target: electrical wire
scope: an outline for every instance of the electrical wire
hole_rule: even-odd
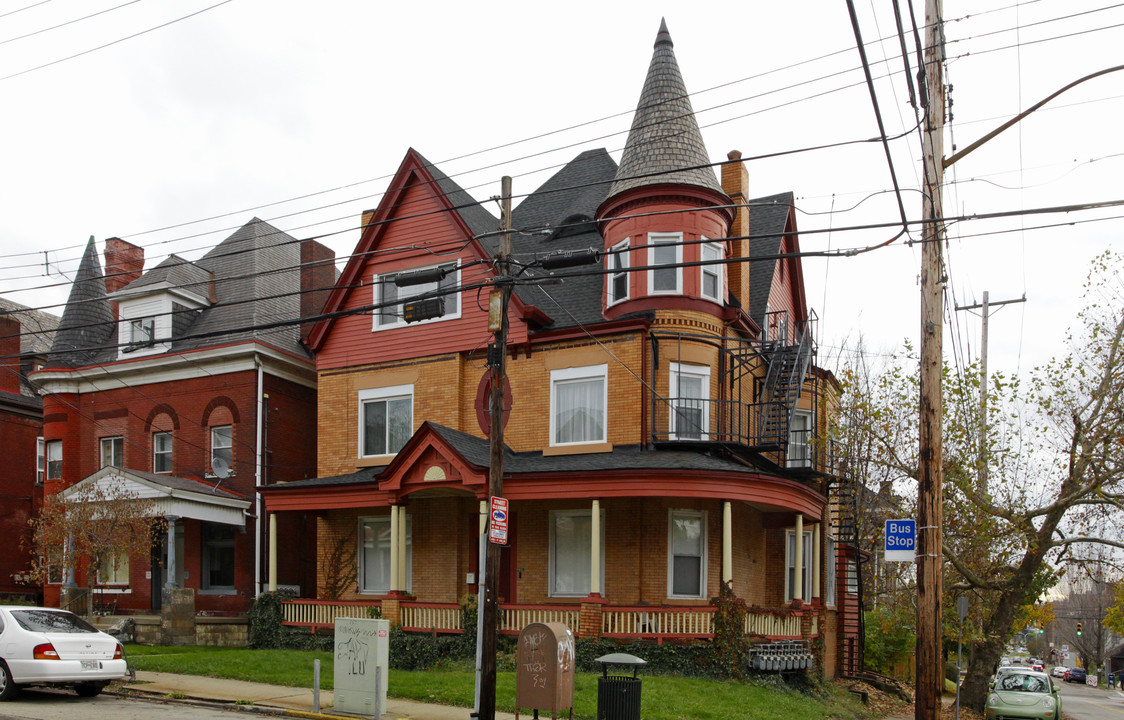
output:
[[[140,2],[142,0],[128,0],[128,2],[78,18],[52,26],[11,38],[0,40],[1,45],[31,37],[95,17],[102,15],[127,6]]]

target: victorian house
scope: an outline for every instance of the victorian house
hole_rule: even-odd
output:
[[[714,599],[725,582],[753,608],[744,631],[757,637],[808,639],[830,676],[857,668],[855,598],[846,579],[846,512],[823,436],[834,381],[815,365],[814,322],[806,303],[792,193],[752,198],[739,152],[730,153],[718,176],[703,143],[665,26],[661,28],[620,165],[604,149],[583,152],[521,201],[513,212],[514,293],[509,306],[504,399],[503,495],[511,505],[499,580],[503,632],[517,632],[529,620],[560,620],[580,635],[662,640],[709,637]],[[309,340],[318,374],[318,478],[260,487],[271,523],[294,517],[316,517],[318,582],[285,606],[289,624],[328,626],[337,615],[363,615],[370,604],[407,629],[459,632],[459,601],[477,591],[488,494],[491,370],[488,296],[498,283],[499,221],[440,170],[410,149],[378,208],[364,215],[362,236]],[[296,557],[279,551],[273,555],[279,574]]]

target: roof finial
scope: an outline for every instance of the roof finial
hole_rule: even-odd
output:
[[[661,18],[661,25],[654,45],[655,49],[664,44],[670,47],[673,47],[673,42],[667,27],[665,18]]]

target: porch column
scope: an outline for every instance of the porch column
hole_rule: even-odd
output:
[[[821,555],[822,551],[821,542],[821,529],[822,523],[816,523],[813,527],[813,572],[812,583],[813,581],[812,594],[813,598],[821,598]]]
[[[732,503],[726,500],[723,504],[723,525],[722,548],[722,584],[730,583],[733,578],[732,535]]]
[[[399,506],[399,539],[398,546],[399,560],[398,564],[399,574],[398,589],[403,592],[406,592],[408,587],[407,578],[408,574],[407,559],[407,514],[405,506]]]
[[[803,600],[803,517],[801,513],[797,513],[795,520],[794,574],[793,591],[793,598],[794,602]]]
[[[394,593],[400,589],[398,584],[399,574],[399,556],[398,552],[399,532],[399,523],[398,506],[390,505],[390,566],[389,589],[390,593]]]
[[[600,581],[601,576],[600,559],[601,536],[599,499],[593,499],[591,509],[591,525],[590,586],[590,596],[600,596],[601,592]]]
[[[277,576],[278,572],[277,553],[277,514],[274,512],[269,514],[269,544],[268,548],[269,556],[269,569],[268,588],[269,592],[277,592]]]
[[[73,534],[68,534],[64,542],[63,552],[61,560],[62,566],[63,586],[66,588],[73,588],[77,587],[75,576],[73,557]]]
[[[165,517],[167,525],[167,559],[166,561],[167,573],[165,588],[172,589],[178,587],[177,578],[176,555],[176,524],[179,519],[178,516],[169,515]]]

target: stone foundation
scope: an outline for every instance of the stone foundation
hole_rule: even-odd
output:
[[[196,617],[195,622],[195,644],[202,646],[237,647],[247,647],[249,623],[247,618],[239,617]]]
[[[160,645],[173,646],[192,645],[196,644],[195,592],[192,588],[165,588],[162,592],[161,627]]]

